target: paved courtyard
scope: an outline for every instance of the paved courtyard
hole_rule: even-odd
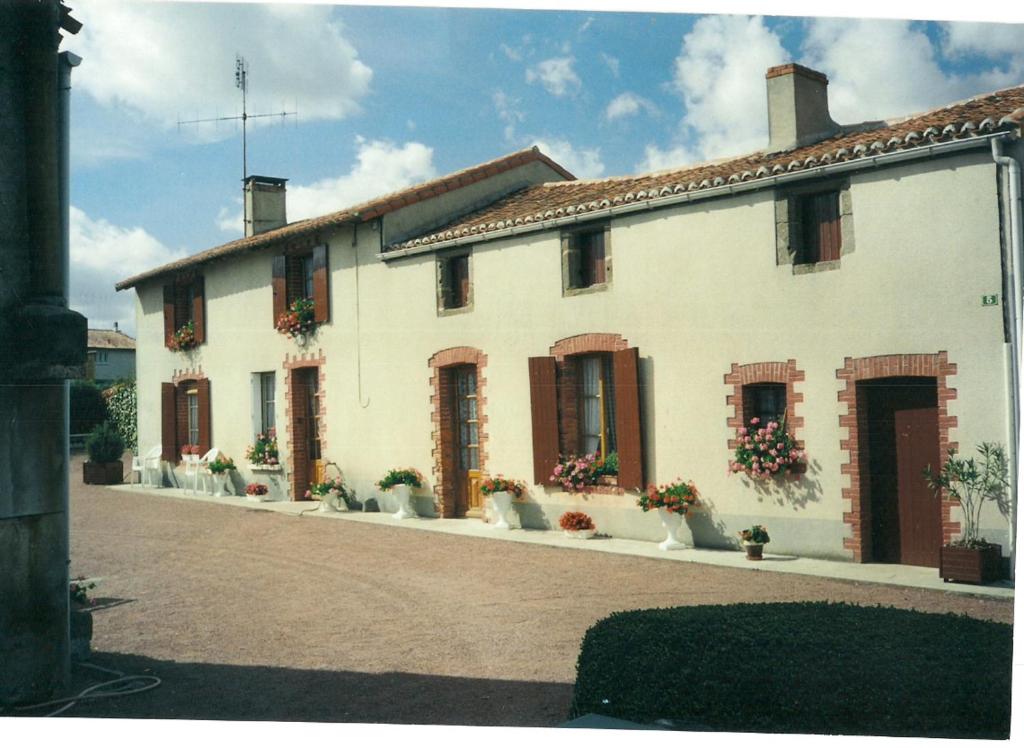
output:
[[[83,485],[78,461],[72,471],[72,574],[100,577],[93,644],[95,664],[134,674],[153,673],[164,685],[147,693],[77,705],[65,715],[205,719],[553,726],[567,719],[581,637],[593,623],[613,612],[630,609],[733,602],[824,600],[887,605],[1012,622],[1013,600],[663,560],[412,530],[387,524],[336,521]]]

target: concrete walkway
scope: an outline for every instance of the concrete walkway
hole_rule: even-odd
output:
[[[418,517],[399,521],[386,512],[319,511],[317,503],[283,501],[261,502],[235,496],[216,497],[175,488],[148,488],[137,485],[124,484],[108,487],[113,490],[226,505],[249,509],[325,519],[395,526],[409,529],[598,552],[744,569],[752,572],[767,571],[805,575],[861,582],[935,590],[943,592],[1013,599],[1014,583],[1010,579],[987,585],[974,585],[943,582],[935,568],[888,564],[866,564],[778,555],[765,552],[763,562],[748,562],[740,551],[695,548],[666,552],[658,549],[658,543],[600,536],[589,540],[570,539],[558,531],[527,529],[496,530],[493,525],[474,519],[445,519]]]

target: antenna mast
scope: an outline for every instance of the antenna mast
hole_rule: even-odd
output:
[[[184,121],[178,120],[178,127],[185,125],[224,121],[240,120],[242,124],[242,160],[243,182],[248,177],[247,158],[247,120],[251,118],[279,117],[283,118],[290,116],[297,115],[297,111],[284,111],[272,113],[267,113],[248,115],[247,108],[248,69],[247,61],[240,55],[236,55],[235,74],[235,84],[242,94],[242,114],[238,116],[232,116]]]

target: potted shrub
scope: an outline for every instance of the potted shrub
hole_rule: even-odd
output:
[[[510,526],[507,520],[507,513],[511,509],[513,498],[520,498],[525,490],[525,484],[521,481],[505,478],[500,475],[494,478],[489,478],[482,482],[480,490],[486,496],[490,496],[494,509],[495,521],[494,530],[509,530]]]
[[[650,485],[638,499],[638,504],[644,512],[656,508],[668,537],[658,545],[663,551],[683,549],[688,547],[679,537],[683,517],[687,514],[691,507],[699,505],[699,493],[692,482],[684,482],[678,478],[676,482],[657,487]]]
[[[280,470],[278,447],[275,428],[271,428],[265,433],[258,433],[254,444],[247,447],[246,452],[246,457],[249,462],[250,469],[256,471],[276,471]]]
[[[312,484],[305,494],[306,500],[320,500],[320,511],[339,511],[341,503],[347,507],[354,498],[354,493],[345,486],[340,477]]]
[[[1001,546],[986,541],[980,534],[981,511],[987,501],[1001,502],[1009,485],[1007,474],[1007,457],[1001,445],[985,442],[978,447],[980,459],[958,457],[955,449],[950,449],[948,458],[938,473],[934,473],[929,465],[923,472],[925,479],[939,498],[944,491],[957,500],[962,510],[963,531],[960,539],[942,547],[940,551],[940,575],[944,581],[983,583],[998,580],[1001,575]]]
[[[805,452],[797,447],[796,442],[786,428],[786,419],[784,414],[781,422],[770,421],[762,427],[759,417],[752,418],[749,427],[742,427],[737,430],[736,437],[737,445],[734,457],[729,464],[729,474],[742,472],[752,479],[765,480],[789,473],[802,473],[805,469]]]
[[[246,485],[246,496],[252,500],[257,501],[266,501],[263,497],[267,496],[269,490],[267,486],[261,483],[252,482]]]
[[[93,429],[86,441],[86,447],[89,458],[83,465],[83,483],[101,485],[118,484],[122,482],[124,467],[122,461],[124,450],[124,441],[117,429],[110,421],[105,421]]]
[[[564,513],[559,520],[559,524],[566,536],[579,539],[590,539],[595,535],[596,529],[592,519],[586,514],[582,512],[570,511]]]
[[[170,350],[184,352],[195,348],[197,344],[194,325],[193,321],[188,321],[174,333],[169,342],[169,346]]]
[[[216,488],[214,496],[220,497],[224,495],[227,487],[229,476],[229,472],[236,469],[232,459],[218,454],[216,458],[207,464],[208,471],[214,479]]]
[[[391,491],[398,503],[399,509],[392,517],[401,520],[417,516],[411,505],[411,488],[422,486],[423,477],[419,471],[413,468],[390,469],[377,485],[383,491]]]
[[[749,560],[763,560],[763,546],[770,542],[770,538],[765,527],[761,525],[754,525],[750,528],[739,531],[738,535],[746,551],[746,558]]]
[[[293,301],[286,311],[279,316],[276,322],[276,330],[292,339],[303,338],[313,332],[317,325],[315,321],[315,305],[313,299],[307,298],[301,298]]]

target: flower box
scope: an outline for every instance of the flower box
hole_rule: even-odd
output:
[[[268,464],[249,464],[248,467],[249,471],[254,472],[275,473],[282,472],[283,468],[281,464],[276,464],[272,465]]]
[[[106,463],[100,463],[89,461],[83,462],[83,481],[85,484],[98,485],[109,485],[122,483],[124,466],[122,462],[118,461]]]
[[[940,553],[940,575],[945,582],[953,581],[978,584],[982,584],[998,580],[1001,576],[1001,545],[991,544],[986,547],[978,547],[942,546]]]

